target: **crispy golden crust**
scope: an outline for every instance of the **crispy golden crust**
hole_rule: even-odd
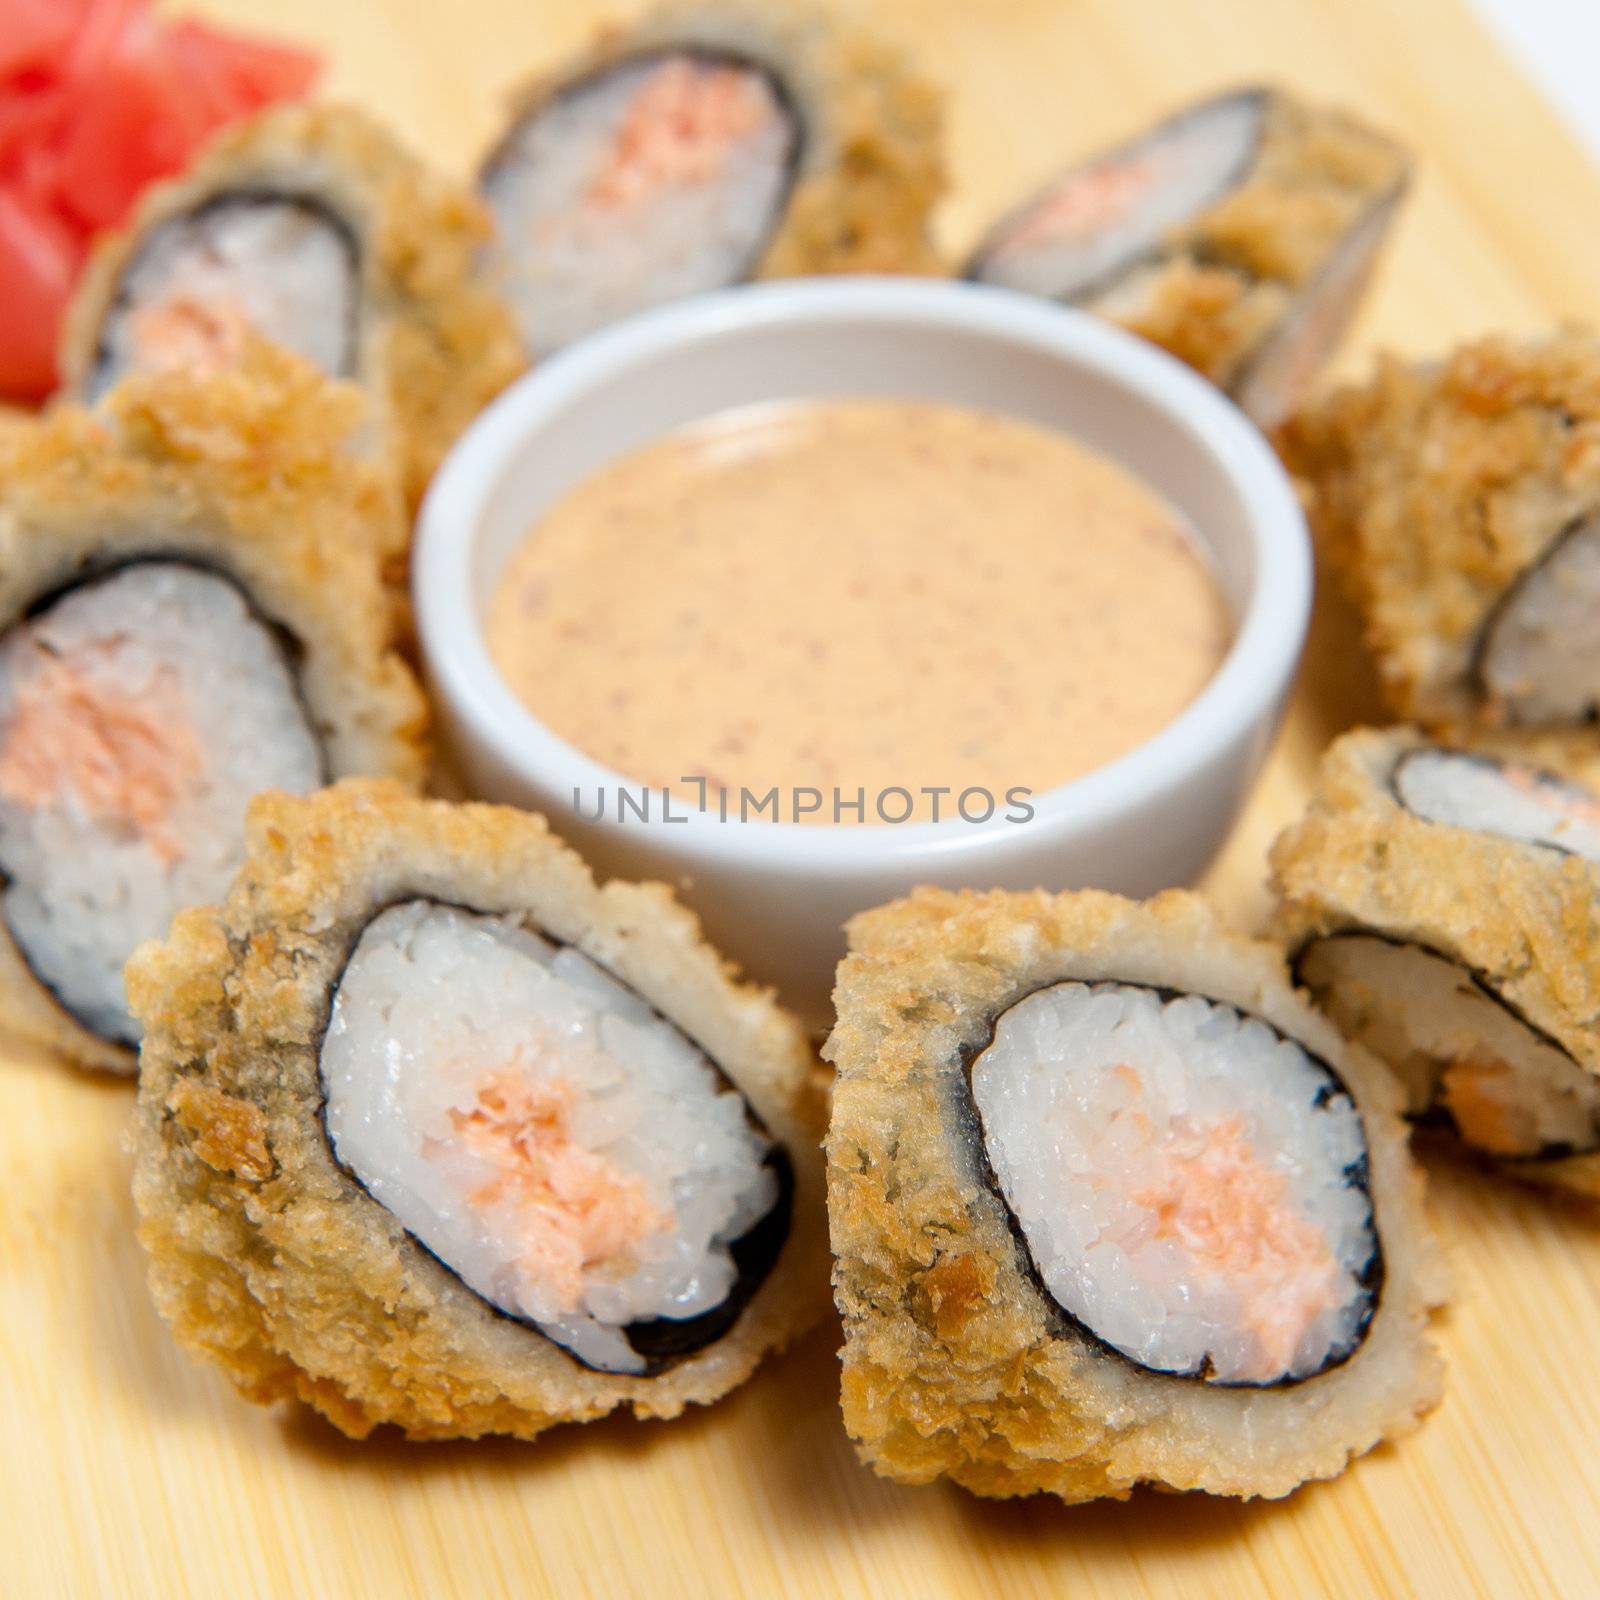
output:
[[[815,1060],[798,1026],[765,992],[741,985],[701,936],[697,921],[659,884],[595,883],[582,862],[535,816],[500,807],[415,800],[390,783],[348,782],[305,800],[263,795],[251,810],[249,859],[224,906],[181,914],[165,943],[145,945],[128,966],[129,997],[145,1028],[135,1146],[135,1192],[156,1301],[183,1343],[221,1365],[244,1394],[259,1401],[298,1397],[356,1437],[387,1421],[418,1438],[507,1433],[530,1437],[556,1422],[596,1418],[621,1405],[655,1418],[719,1398],[815,1318],[824,1296],[825,1268]],[[335,983],[362,928],[384,906],[423,895],[491,913],[516,912],[601,962],[685,1030],[736,1083],[795,1164],[794,1226],[776,1267],[727,1336],[653,1379],[590,1372],[534,1330],[496,1313],[408,1237],[397,1221],[335,1164],[320,1119],[319,1049]]]
[[[1291,307],[1291,292],[1284,284],[1248,278],[1232,267],[1187,256],[1174,256],[1135,271],[1121,284],[1091,304],[1096,313],[1163,348],[1218,385],[1226,388],[1241,370],[1247,358],[1281,323]]]
[[[1398,145],[1338,110],[1309,107],[1279,90],[1268,96],[1259,151],[1244,181],[1168,235],[1159,258],[1091,308],[1167,349],[1224,388],[1236,388],[1248,379],[1251,361],[1294,306],[1296,292],[1309,287],[1340,245],[1374,207],[1392,203],[1408,183],[1409,161]]]
[[[1483,627],[1507,587],[1538,558],[1571,520],[1600,510],[1600,341],[1575,331],[1529,347],[1494,338],[1464,347],[1441,364],[1416,367],[1385,359],[1370,384],[1343,390],[1292,420],[1279,439],[1285,462],[1304,483],[1314,529],[1361,612],[1388,702],[1397,715],[1438,730],[1494,719],[1473,683],[1473,659]]]
[[[742,54],[771,67],[792,95],[805,128],[801,166],[789,204],[753,275],[762,278],[844,273],[937,273],[943,269],[929,238],[929,219],[946,186],[941,99],[934,89],[912,71],[902,53],[878,37],[835,23],[810,8],[784,0],[757,0],[737,6],[690,2],[657,9],[633,26],[607,28],[583,55],[521,91],[514,99],[513,126],[577,81],[633,55],[665,47],[695,45]]]
[[[10,443],[18,439],[37,423],[37,418],[35,413],[0,403],[0,448],[4,448]]]
[[[1396,143],[1338,109],[1310,106],[1279,90],[1269,96],[1260,150],[1248,180],[1193,220],[1185,234],[1203,249],[1242,263],[1255,275],[1299,287],[1310,281],[1331,250],[1374,199],[1392,193],[1409,180],[1409,159]]]
[[[414,507],[444,452],[469,422],[524,366],[510,310],[482,277],[478,261],[492,230],[488,217],[474,199],[430,171],[361,112],[338,105],[278,107],[220,135],[185,176],[149,190],[126,229],[100,242],[77,292],[63,333],[62,366],[68,384],[81,390],[96,360],[101,328],[112,307],[123,272],[150,231],[221,192],[254,188],[318,199],[349,226],[357,247],[362,313],[358,379],[373,398],[376,448],[390,462],[408,505]],[[403,549],[407,528],[401,516],[393,533]]]
[[[1324,756],[1308,814],[1278,836],[1270,855],[1279,902],[1278,931],[1291,950],[1329,933],[1371,931],[1426,947],[1463,963],[1591,1073],[1600,1068],[1600,866],[1580,856],[1424,820],[1400,805],[1390,783],[1395,764],[1406,752],[1432,743],[1419,732],[1360,730],[1336,740]],[[1518,1160],[1513,1167],[1520,1176],[1600,1197],[1600,1153],[1549,1161]],[[1489,749],[1504,759],[1526,758],[1530,749],[1503,742]],[[1544,744],[1544,764],[1562,771],[1553,744]]]
[[[1142,906],[1105,894],[955,894],[929,889],[854,919],[835,997],[840,1021],[823,1052],[839,1069],[827,1150],[835,1293],[845,1326],[843,1401],[846,1423],[863,1457],[884,1475],[915,1483],[946,1475],[982,1495],[1050,1491],[1069,1501],[1125,1495],[1140,1481],[1223,1494],[1281,1496],[1306,1479],[1331,1476],[1378,1441],[1407,1432],[1438,1399],[1443,1369],[1424,1331],[1445,1290],[1443,1268],[1423,1217],[1420,1178],[1409,1161],[1395,1084],[1375,1061],[1347,1045],[1293,994],[1277,950],[1226,932],[1197,898],[1174,891]],[[1378,1309],[1363,1344],[1345,1364],[1299,1384],[1273,1389],[1230,1389],[1149,1373],[1065,1330],[1024,1268],[1001,1202],[980,1172],[959,1099],[966,1056],[988,1037],[996,1014],[1035,988],[1068,977],[1161,983],[1202,993],[1262,1016],[1332,1065],[1355,1097],[1365,1126],[1386,1275]]]
[[[426,701],[399,649],[407,622],[402,604],[380,580],[376,553],[389,522],[390,493],[377,470],[352,458],[345,445],[365,414],[362,396],[352,386],[331,384],[305,363],[256,339],[235,369],[203,378],[171,373],[132,376],[93,414],[70,404],[0,442],[0,632],[14,624],[40,599],[89,575],[145,556],[186,557],[234,579],[260,614],[287,631],[299,644],[298,681],[333,777],[372,773],[420,786],[428,758]],[[40,987],[0,922],[0,995],[19,1030],[85,1065],[131,1073],[135,1057],[83,1029]]]

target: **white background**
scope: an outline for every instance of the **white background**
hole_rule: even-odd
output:
[[[1578,133],[1592,155],[1600,161],[1600,0],[1469,0],[1473,6]]]

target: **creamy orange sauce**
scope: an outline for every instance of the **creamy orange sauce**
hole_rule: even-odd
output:
[[[825,807],[798,820],[878,822],[872,798],[888,789],[908,790],[915,819],[951,816],[964,790],[1044,792],[1114,759],[1160,730],[1200,691],[1220,663],[1231,632],[1224,600],[1175,511],[1128,471],[1064,435],[996,415],[934,404],[853,400],[751,408],[661,440],[608,466],[570,492],[538,522],[503,574],[487,622],[490,653],[512,690],[554,732],[632,781],[697,796],[684,779],[704,778],[712,793],[812,787],[868,796],[864,816]]]

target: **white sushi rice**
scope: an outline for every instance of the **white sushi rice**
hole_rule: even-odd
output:
[[[308,792],[320,782],[321,753],[281,647],[230,582],[192,566],[147,561],[76,588],[0,639],[0,866],[8,880],[3,903],[6,922],[35,973],[80,1021],[106,1038],[136,1043],[138,1028],[127,1010],[121,969],[136,943],[163,934],[177,909],[220,899],[243,857],[245,806],[263,788]]]
[[[1531,768],[1436,746],[1407,752],[1396,765],[1393,781],[1397,796],[1406,809],[1424,820],[1526,843],[1550,846],[1600,861],[1600,798],[1581,786]]]
[[[1592,516],[1566,530],[1508,592],[1487,626],[1479,666],[1483,688],[1508,722],[1527,725],[1556,724],[1586,720],[1600,705],[1600,633],[1595,620],[1600,614],[1600,516]]]
[[[645,1370],[623,1330],[637,1320],[693,1318],[724,1303],[738,1276],[729,1248],[773,1207],[779,1185],[766,1159],[772,1147],[751,1123],[742,1099],[683,1034],[578,951],[546,941],[519,922],[413,900],[383,912],[365,929],[340,980],[321,1057],[328,1131],[336,1157],[407,1230],[476,1293],[511,1315],[528,1320],[591,1367],[625,1374]],[[612,1202],[628,1214],[616,1248],[596,1249],[594,1218]],[[528,1110],[559,1103],[563,1117],[539,1119]],[[485,1106],[496,1112],[485,1134]]]
[[[1437,1105],[1449,1111],[1464,1139],[1498,1155],[1532,1155],[1552,1146],[1594,1149],[1600,1129],[1600,1082],[1481,988],[1463,968],[1434,951],[1372,935],[1344,934],[1312,942],[1300,955],[1296,972],[1342,1031],[1390,1064],[1406,1084],[1410,1111],[1417,1115]]]
[[[510,297],[532,354],[545,354],[630,313],[735,282],[746,275],[775,224],[785,196],[798,129],[763,71],[668,55],[628,62],[557,95],[517,127],[485,178],[484,192],[498,223]],[[657,74],[686,60],[694,72],[736,70],[760,117],[758,126],[727,145],[712,171],[698,181],[664,181],[625,204],[596,203],[594,189],[612,163],[629,111]]]
[[[1248,92],[1217,99],[1177,117],[1142,138],[1072,172],[1000,226],[979,251],[975,273],[980,279],[1042,296],[1073,300],[1098,287],[1156,248],[1169,231],[1214,202],[1243,178],[1259,139],[1264,113],[1263,97]]]
[[[350,244],[334,225],[311,207],[285,199],[240,196],[204,207],[157,227],[139,251],[121,283],[118,305],[103,331],[104,348],[91,379],[90,399],[96,399],[126,371],[142,364],[139,316],[165,306],[191,305],[241,317],[264,337],[301,355],[334,377],[352,375],[356,284]]]
[[[1145,1367],[1230,1382],[1265,1383],[1312,1374],[1354,1346],[1370,1306],[1370,1292],[1358,1280],[1377,1250],[1370,1197],[1348,1174],[1366,1155],[1363,1128],[1352,1101],[1300,1047],[1226,1005],[1191,996],[1170,999],[1136,986],[1066,982],[1034,993],[1001,1015],[991,1044],[973,1061],[971,1084],[991,1165],[1042,1281],[1062,1308],[1103,1341]]]

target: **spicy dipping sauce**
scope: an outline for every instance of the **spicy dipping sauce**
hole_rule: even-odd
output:
[[[501,577],[488,617],[488,646],[499,671],[531,711],[565,740],[637,783],[680,790],[691,775],[727,791],[866,790],[866,812],[836,819],[876,821],[871,797],[891,787],[912,791],[916,819],[934,815],[929,789],[1044,792],[1124,754],[1174,718],[1214,674],[1229,644],[1230,615],[1196,542],[1172,507],[1125,469],[1065,435],[999,415],[939,404],[867,399],[766,405],[729,412],[619,458],[573,489],[539,519]],[[799,820],[836,821],[828,805]]]

